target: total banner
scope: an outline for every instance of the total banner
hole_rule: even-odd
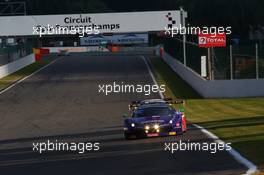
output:
[[[199,34],[198,37],[198,43],[199,47],[205,48],[216,47],[226,47],[226,34],[215,34],[217,35],[211,34]]]

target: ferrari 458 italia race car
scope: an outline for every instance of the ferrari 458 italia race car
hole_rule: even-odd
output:
[[[162,136],[175,135],[179,135],[183,133],[187,130],[186,123],[186,119],[183,110],[178,110],[173,108],[172,104],[184,104],[184,100],[160,99],[149,99],[151,100],[135,101],[128,106],[131,111],[131,117],[124,113],[124,137],[127,139],[145,137],[153,137]]]

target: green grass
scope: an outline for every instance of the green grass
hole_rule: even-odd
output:
[[[154,74],[159,84],[167,84],[165,95],[167,97],[186,99],[186,103],[185,110],[188,121],[202,126],[218,136],[226,142],[231,142],[233,147],[239,151],[244,156],[258,165],[260,169],[264,169],[264,98],[247,98],[225,99],[203,99],[184,81],[175,73],[170,68],[164,61],[159,58],[150,58],[150,60]]]
[[[38,62],[33,63],[27,66],[22,69],[21,69],[16,72],[5,77],[0,79],[0,90],[2,90],[6,88],[17,81],[28,75],[29,75],[42,67],[48,64],[53,60],[55,56],[44,56],[42,60]]]
[[[152,68],[157,71],[154,71],[155,77],[160,84],[166,84],[166,91],[165,95],[173,96],[173,97],[185,99],[191,99],[189,98],[198,99],[202,97],[198,94],[198,93],[194,91],[192,87],[191,87],[180,78],[174,71],[169,68],[167,64],[158,58],[152,58],[151,61]]]

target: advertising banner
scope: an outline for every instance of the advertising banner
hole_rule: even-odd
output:
[[[226,34],[215,34],[217,35],[211,34],[199,34],[198,37],[199,43],[198,41],[199,47],[207,48],[214,47],[226,47]]]
[[[148,34],[115,34],[111,36],[98,35],[94,35],[80,38],[80,45],[84,46],[95,45],[99,45],[104,42],[105,43],[122,44],[147,44],[149,40],[148,38]]]

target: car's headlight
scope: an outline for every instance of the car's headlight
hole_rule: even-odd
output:
[[[135,127],[135,124],[133,123],[132,122],[131,127]]]
[[[168,122],[171,124],[174,122],[171,120]]]
[[[154,127],[154,129],[159,129],[159,125],[157,124],[155,124]]]
[[[147,124],[145,127],[145,130],[149,130],[150,128]]]

